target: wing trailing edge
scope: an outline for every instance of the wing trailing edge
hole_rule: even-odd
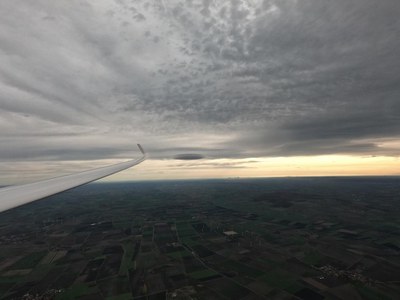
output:
[[[47,197],[73,188],[85,184],[108,176],[132,167],[141,163],[146,159],[146,154],[140,144],[137,145],[142,154],[141,158],[128,161],[108,166],[98,168],[82,172],[59,177],[32,183],[21,185],[6,187],[0,189],[0,212]]]

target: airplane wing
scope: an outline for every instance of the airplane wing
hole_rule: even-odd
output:
[[[141,158],[103,167],[90,170],[78,173],[54,178],[37,182],[21,185],[0,188],[0,212],[55,194],[81,185],[91,182],[124,170],[141,163],[146,159],[146,155],[142,147],[138,144],[139,149],[142,154]]]

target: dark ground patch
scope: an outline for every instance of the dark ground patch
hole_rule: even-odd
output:
[[[86,275],[85,283],[86,282],[90,282],[96,280],[96,278],[101,267],[105,260],[106,259],[98,259],[90,261],[82,272],[81,275]]]
[[[192,247],[192,249],[196,252],[198,256],[202,258],[213,255],[216,253],[208,249],[201,245],[197,245]]]
[[[23,296],[28,293],[28,291],[32,289],[36,284],[36,282],[23,282],[16,284],[11,290],[8,297],[2,298],[3,299],[7,300],[22,299]]]
[[[59,267],[49,271],[49,273],[36,284],[29,292],[33,295],[37,294],[41,295],[42,294],[47,290],[48,290],[51,285],[57,280],[63,270],[63,269]]]
[[[389,281],[394,279],[392,278],[397,278],[399,281],[400,277],[400,269],[388,264],[384,262],[381,262],[374,265],[365,272],[365,275],[371,278],[381,281]]]
[[[243,298],[251,293],[252,295],[251,291],[227,279],[223,278],[219,279],[218,279],[210,281],[204,283],[205,285],[218,293],[218,294],[223,295],[229,299],[236,300]]]
[[[112,277],[114,278],[109,278],[98,281],[97,284],[102,293],[106,298],[108,297],[115,296],[128,293],[131,293],[131,290],[130,283],[127,277]]]
[[[296,296],[304,300],[323,300],[324,298],[325,297],[321,295],[308,288],[303,288],[303,289],[295,293],[295,297]]]
[[[15,270],[16,269],[30,269],[35,267],[47,253],[47,251],[43,250],[45,251],[34,252],[27,255],[22,258],[12,265],[9,269]]]
[[[105,261],[100,268],[98,272],[97,280],[100,280],[107,277],[113,276],[118,274],[122,259],[122,253],[118,254],[110,255],[108,255]]]
[[[184,257],[183,260],[185,267],[187,273],[191,273],[202,269],[204,268],[203,265],[194,258],[192,257]]]
[[[70,271],[66,271],[60,275],[53,283],[50,288],[55,289],[65,289],[71,285],[75,280],[77,276],[78,275]]]
[[[135,298],[135,300],[165,300],[166,298],[166,292],[162,292],[154,294],[153,294],[146,296]]]
[[[123,253],[123,249],[121,245],[115,245],[111,246],[108,246],[104,248],[103,253],[104,255],[113,254],[121,254]]]

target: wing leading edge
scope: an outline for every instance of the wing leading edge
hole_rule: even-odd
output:
[[[141,163],[146,159],[146,155],[142,147],[138,144],[139,149],[143,155],[141,158],[103,167],[90,170],[78,173],[54,178],[37,182],[16,186],[5,187],[0,189],[0,212],[49,196],[102,178],[132,167]]]

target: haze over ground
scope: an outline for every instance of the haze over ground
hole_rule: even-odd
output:
[[[317,0],[191,1],[24,1],[6,0],[0,2],[0,184],[18,183],[76,171],[131,157],[136,154],[135,144],[140,141],[151,155],[150,160],[131,170],[115,176],[110,180],[225,177],[234,176],[363,175],[399,175],[400,96],[400,3],[396,0],[353,0],[321,1]],[[174,160],[174,155],[181,154],[202,154],[201,160]]]

